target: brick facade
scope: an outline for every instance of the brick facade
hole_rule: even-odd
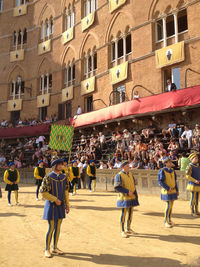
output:
[[[1,119],[10,120],[11,114],[7,110],[7,101],[12,98],[10,94],[10,83],[20,75],[25,83],[22,108],[20,115],[21,119],[39,117],[39,108],[37,108],[37,97],[40,93],[40,75],[52,73],[52,84],[50,104],[47,109],[47,116],[58,114],[58,104],[61,104],[62,89],[66,87],[64,83],[64,69],[68,62],[74,61],[76,72],[74,84],[74,96],[72,102],[72,116],[76,113],[78,104],[85,110],[85,98],[91,95],[81,96],[81,82],[84,78],[84,56],[95,48],[97,52],[97,68],[94,72],[96,79],[95,90],[92,94],[93,100],[101,99],[109,106],[109,94],[119,85],[125,85],[126,95],[126,100],[130,100],[132,87],[139,84],[153,92],[154,94],[163,92],[163,71],[168,68],[180,67],[180,80],[181,88],[185,88],[185,71],[188,67],[200,72],[200,59],[199,55],[200,47],[200,24],[199,20],[200,2],[193,0],[184,1],[174,0],[165,1],[145,0],[127,0],[125,4],[121,6],[111,13],[109,11],[109,2],[105,0],[98,0],[94,23],[82,33],[81,20],[84,16],[83,1],[79,0],[74,2],[63,0],[29,0],[27,7],[27,14],[20,16],[14,16],[15,1],[3,1],[3,9],[0,13],[0,107]],[[155,35],[155,21],[162,16],[184,8],[187,10],[188,30],[178,36],[179,41],[185,40],[185,61],[162,69],[156,68],[155,50],[163,46],[162,42],[156,44]],[[131,53],[126,56],[125,60],[129,61],[128,75],[127,79],[115,85],[111,85],[109,75],[109,69],[115,65],[111,60],[111,41],[127,32],[131,32]],[[38,44],[42,42],[41,37],[41,22],[50,17],[54,18],[54,27],[51,42],[50,51],[38,56]],[[24,53],[24,59],[10,63],[10,52],[17,50],[13,45],[13,32],[27,28],[27,43],[23,45]],[[61,41],[64,30],[64,11],[70,3],[74,5],[75,15],[74,38],[65,44]],[[200,75],[193,73],[188,76],[188,86],[200,84]],[[150,94],[147,90],[138,87],[140,96],[146,96]],[[99,101],[94,101],[93,109],[98,109],[105,106]],[[167,39],[167,45],[175,43],[174,37]],[[123,62],[124,58],[119,58],[118,64]]]

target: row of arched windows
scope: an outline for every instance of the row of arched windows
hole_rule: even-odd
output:
[[[16,47],[19,45],[22,45],[27,43],[27,32],[26,28],[23,30],[19,29],[18,31],[14,31],[13,36],[13,46],[17,46]]]

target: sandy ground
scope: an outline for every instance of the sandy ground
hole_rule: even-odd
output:
[[[62,224],[59,248],[67,252],[62,256],[55,256],[50,259],[44,258],[45,235],[47,230],[47,222],[42,219],[44,201],[35,201],[35,187],[31,186],[21,186],[19,196],[20,206],[16,206],[8,207],[6,193],[3,189],[3,197],[0,201],[0,266],[18,266],[22,267],[27,266],[98,266],[135,266],[143,267],[148,266],[152,267],[157,266],[165,267],[182,266],[200,266],[200,228],[200,218],[195,218],[191,217],[189,207],[189,202],[183,201],[176,201],[174,208],[174,220],[177,225],[171,229],[165,229],[163,222],[163,218],[164,204],[159,197],[139,195],[140,206],[134,211],[133,228],[137,234],[127,239],[121,238],[119,227],[119,219],[120,211],[116,209],[116,194],[101,192],[90,193],[86,190],[79,190],[77,195],[70,198],[71,210],[69,214]],[[11,200],[14,204],[14,193]]]

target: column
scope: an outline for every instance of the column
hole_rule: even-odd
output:
[[[91,14],[90,13],[90,4],[91,4],[90,0],[87,0],[86,4],[87,2],[87,8],[88,10],[87,15]]]
[[[23,32],[21,30],[21,50],[23,47]]]
[[[18,47],[18,32],[16,30],[16,51]]]
[[[123,62],[127,61],[126,60],[126,37],[127,36],[123,35]]]
[[[166,47],[167,45],[167,36],[166,21],[166,17],[167,16],[163,17],[163,39],[164,41],[163,46]]]
[[[47,78],[47,93],[49,93],[49,74],[46,74]]]
[[[48,40],[50,38],[51,24],[51,20],[48,20],[47,24],[48,22]]]
[[[16,83],[17,82],[13,81],[14,86],[13,95],[13,100],[15,100],[16,87]]]
[[[85,59],[86,65],[85,63],[86,70],[86,78],[88,78],[88,56],[87,54]]]
[[[69,66],[67,66],[67,69],[66,74],[67,72],[66,82],[67,88],[69,85]]]
[[[42,80],[42,96],[44,93],[44,75],[41,76]]]
[[[46,31],[46,20],[43,24],[43,43],[45,41]]]
[[[118,64],[118,40],[116,39],[114,40],[115,44],[115,66],[119,65]]]
[[[174,16],[174,20],[175,34],[175,43],[178,43],[178,22],[177,11],[175,11],[173,15]]]
[[[21,97],[21,80],[18,84],[19,88],[18,87],[19,91],[19,100]]]

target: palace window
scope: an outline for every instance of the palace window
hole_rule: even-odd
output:
[[[85,78],[92,77],[95,73],[95,72],[97,69],[97,52],[95,51],[91,52],[89,52],[86,56],[85,54],[84,61],[84,74]]]
[[[65,9],[65,30],[67,30],[75,25],[75,17],[74,6],[73,8],[70,4],[69,7]]]
[[[4,10],[3,9],[3,0],[0,0],[0,11]]]
[[[41,40],[45,41],[46,40],[50,39],[52,37],[53,33],[53,30],[54,24],[52,16],[50,19],[46,19],[44,23],[44,21],[41,22]]]
[[[125,101],[125,85],[120,85],[122,86],[118,86],[113,92],[114,92],[113,95],[114,104],[116,104],[121,103]]]
[[[64,83],[66,87],[73,85],[75,80],[75,63],[73,62],[71,63],[69,63],[66,67],[64,71]]]
[[[84,15],[85,17],[96,10],[97,8],[97,0],[87,0],[85,1],[84,2]]]
[[[12,81],[10,85],[10,96],[14,97],[13,98],[13,99],[18,98],[20,99],[21,95],[24,95],[25,82],[23,80],[22,82],[21,76],[18,76],[16,81]]]
[[[171,38],[171,37],[175,36],[175,43],[179,42],[178,41],[178,35],[188,30],[187,15],[187,10],[185,9],[178,12],[179,13],[174,13],[162,18],[156,22],[156,40],[157,42],[164,41],[164,47],[167,46],[167,38]]]
[[[85,112],[89,112],[93,111],[93,96],[89,96],[85,98]]]
[[[41,94],[49,93],[49,92],[52,88],[52,74],[44,74],[46,75],[41,75],[40,80],[40,90]]]
[[[116,39],[115,40],[111,45],[111,60],[117,62],[117,59],[124,57],[124,61],[126,61],[126,55],[130,54],[132,51],[132,45],[131,38],[131,34],[128,34],[122,38]]]
[[[30,1],[26,0],[16,0],[16,6],[18,6],[26,4]]]
[[[13,36],[13,46],[15,46],[17,51],[18,47],[19,45],[22,50],[23,44],[26,44],[27,42],[27,31],[25,28],[22,32],[21,28],[19,31],[14,31]]]

